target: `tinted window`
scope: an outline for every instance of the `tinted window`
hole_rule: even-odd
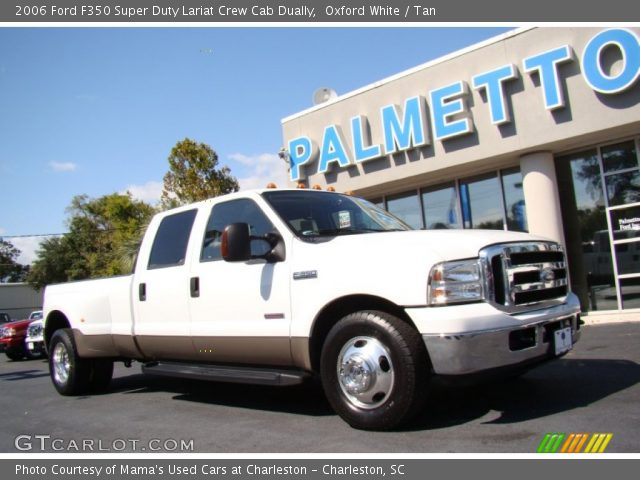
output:
[[[421,213],[419,200],[417,192],[409,192],[409,193],[387,197],[387,210],[402,220],[415,229],[419,229],[423,228],[422,213]]]
[[[191,230],[197,211],[198,210],[190,210],[165,217],[161,222],[155,237],[150,256],[148,267],[150,269],[160,268],[181,265],[185,263],[186,252]]]
[[[334,193],[306,191],[275,191],[263,193],[264,198],[268,201],[280,217],[292,230],[295,234],[303,238],[323,236],[333,236],[347,234],[356,234],[410,229],[410,227],[399,220],[392,215],[369,202],[359,198]]]
[[[523,191],[523,182],[522,175],[519,169],[513,169],[515,170],[503,171],[502,174],[503,190],[505,198],[507,224],[508,230],[527,232],[528,230],[526,211],[526,206]]]
[[[493,175],[462,181],[460,183],[464,228],[489,229],[503,229],[503,205],[500,192],[500,185],[497,176]]]
[[[201,261],[210,261],[222,259],[220,248],[222,233],[227,225],[240,222],[249,224],[251,236],[262,236],[274,230],[274,226],[258,206],[250,199],[240,199],[218,204],[214,206],[208,223],[201,253]],[[254,240],[251,244],[252,255],[263,255],[269,252],[270,246],[266,241]]]
[[[423,206],[426,219],[426,229],[439,229],[462,228],[458,217],[457,208],[457,197],[456,190],[454,185],[448,185],[425,189],[422,193]]]

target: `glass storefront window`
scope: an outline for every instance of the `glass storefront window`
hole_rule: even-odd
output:
[[[604,310],[617,309],[617,293],[613,269],[613,263],[605,207],[605,195],[597,149],[591,149],[579,153],[557,158],[556,163],[560,200],[562,206],[565,237],[573,291],[580,297],[583,309],[588,310]]]
[[[524,201],[523,182],[522,175],[519,169],[514,169],[510,170],[506,170],[502,172],[502,179],[506,210],[507,230],[526,232],[528,231],[525,200]]]
[[[638,168],[638,163],[634,141],[629,141],[618,144],[606,146],[601,148],[602,159],[604,172],[607,173],[632,168]]]
[[[424,228],[422,219],[422,215],[417,192],[409,192],[409,193],[387,197],[387,210],[404,221],[413,228],[420,229]]]
[[[461,228],[457,205],[458,205],[456,190],[454,183],[446,186],[439,186],[423,190],[421,195],[425,219],[425,224],[427,229],[442,229]]]
[[[500,185],[497,176],[493,174],[494,175],[465,180],[460,182],[461,198],[464,228],[491,229],[504,229],[503,212],[503,203],[501,197]]]
[[[640,201],[640,170],[635,170],[622,173],[617,173],[605,176],[605,179],[609,206],[615,206],[638,202]]]

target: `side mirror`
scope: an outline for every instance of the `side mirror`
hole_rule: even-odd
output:
[[[246,261],[251,259],[251,242],[250,229],[248,223],[233,223],[225,227],[221,240],[221,253],[224,260],[228,262],[237,262]]]

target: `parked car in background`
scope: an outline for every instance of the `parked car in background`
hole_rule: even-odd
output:
[[[3,312],[0,312],[0,324],[3,324],[8,323],[12,321],[11,317],[7,313]]]
[[[28,319],[5,323],[4,323],[0,331],[0,352],[4,352],[10,360],[20,360],[26,357],[31,357],[30,353],[26,350],[25,341],[28,327],[32,321]]]
[[[42,317],[42,311],[35,311],[37,312],[32,312],[29,318],[33,320],[28,327],[25,342],[25,346],[28,353],[31,357],[46,357],[46,351],[43,332],[44,330],[44,321]]]

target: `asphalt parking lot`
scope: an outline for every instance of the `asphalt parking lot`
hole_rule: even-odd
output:
[[[328,452],[335,453],[400,452],[424,453],[447,452],[475,453],[510,452],[533,453],[547,432],[614,433],[606,453],[640,452],[640,347],[640,322],[584,326],[581,342],[565,357],[535,369],[518,379],[465,387],[433,385],[427,408],[410,426],[400,431],[379,433],[353,430],[334,414],[316,384],[282,388],[246,386],[144,376],[135,362],[130,370],[118,363],[110,392],[100,395],[65,398],[57,394],[50,383],[46,360],[10,361],[3,355],[0,361],[0,383],[3,418],[0,436],[0,452],[15,453],[22,451],[78,451],[154,451],[226,453]]]

